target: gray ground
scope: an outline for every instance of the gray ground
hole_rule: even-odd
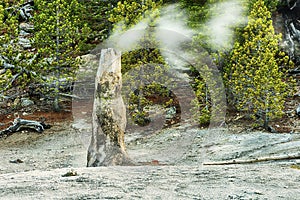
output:
[[[300,147],[300,134],[274,134],[255,132],[239,134],[231,133],[224,129],[200,130],[184,125],[146,135],[134,133],[125,135],[129,154],[136,162],[150,162],[156,159],[160,165],[151,165],[128,167],[110,167],[86,168],[86,146],[89,138],[84,135],[86,130],[80,129],[85,122],[77,122],[73,124],[57,124],[42,134],[32,133],[16,133],[5,139],[0,139],[0,153],[2,157],[0,164],[0,199],[300,199],[300,170],[292,167],[300,165],[300,159],[288,160],[239,165],[209,166],[203,165],[203,162],[237,159],[247,159],[298,154]],[[72,171],[77,172],[77,176],[63,177],[62,175]],[[23,163],[11,163],[18,159]]]

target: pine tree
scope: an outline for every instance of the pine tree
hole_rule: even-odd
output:
[[[91,31],[87,39],[88,39],[83,49],[80,50],[84,51],[87,51],[93,49],[100,43],[108,37],[110,32],[112,31],[112,23],[108,20],[110,16],[109,12],[115,7],[117,6],[117,0],[109,1],[90,0],[88,1],[79,1],[79,2],[84,9],[82,10],[81,15],[80,17],[82,22],[86,23],[91,30]]]
[[[7,15],[5,15],[5,7],[2,5],[0,5],[0,29],[1,33],[0,42],[0,54],[1,58],[0,62],[1,66],[0,83],[1,94],[7,90],[10,86],[12,83],[13,74],[13,69],[8,69],[10,68],[5,67],[5,65],[8,60],[8,59],[12,57],[14,53],[14,46],[17,42],[16,40],[18,36],[18,31],[16,31],[18,28],[17,23],[16,16],[8,18],[7,20]]]
[[[116,7],[110,12],[110,16],[109,21],[113,23],[114,23],[114,28],[116,29],[120,29],[124,31],[131,27],[132,26],[137,24],[140,20],[159,7],[162,3],[162,1],[146,0],[132,1],[134,0],[128,0],[126,1],[120,1],[118,2]]]
[[[187,22],[190,27],[195,29],[202,28],[204,23],[205,23],[208,18],[210,14],[209,10],[210,6],[214,5],[216,3],[224,1],[222,0],[209,0],[211,1],[203,0],[180,0],[179,2],[182,8],[186,9],[188,16],[188,22]]]
[[[215,49],[210,42],[211,33],[207,31],[211,28],[206,24],[213,15],[218,15],[220,8],[217,9],[219,3],[227,2],[223,0],[209,0],[211,1],[199,0],[194,1],[188,0],[181,0],[181,6],[188,10],[188,25],[192,28],[197,30],[200,29],[193,38],[191,46],[187,51],[194,55],[195,62],[194,66],[190,66],[193,77],[192,86],[195,91],[196,98],[192,101],[194,119],[201,125],[207,126],[208,125],[215,122],[218,124],[223,120],[218,117],[224,108],[225,106],[223,102],[225,97],[221,95],[220,89],[224,87],[219,84],[223,81],[218,77],[218,69],[216,69],[216,63],[208,61],[214,56]],[[189,49],[193,49],[192,53]]]
[[[167,95],[168,91],[161,83],[167,83],[168,79],[165,75],[169,67],[161,54],[156,41],[155,40],[155,23],[160,14],[157,8],[159,8],[163,1],[144,0],[139,2],[129,0],[131,1],[120,1],[115,8],[111,12],[109,20],[114,23],[114,30],[121,31],[125,31],[137,24],[142,20],[146,20],[147,22],[145,33],[142,38],[134,48],[133,50],[127,52],[123,52],[121,61],[123,77],[125,81],[134,83],[137,87],[132,91],[126,94],[129,107],[129,111],[134,122],[140,125],[146,125],[149,121],[145,108],[153,103],[145,97],[150,96],[155,93],[161,96]],[[164,102],[165,106],[171,105],[171,101],[169,102]]]
[[[84,45],[85,40],[89,32],[88,27],[80,22],[80,12],[83,10],[77,0],[52,0],[54,1],[35,0],[36,10],[33,21],[34,22],[35,34],[33,40],[33,44],[37,49],[39,57],[36,64],[36,69],[41,77],[47,77],[41,79],[48,86],[44,92],[53,94],[54,102],[54,109],[59,111],[59,94],[61,80],[70,81],[74,78],[74,74],[79,65],[79,60],[74,58],[79,55],[80,46]]]
[[[271,14],[265,5],[263,0],[257,0],[257,2],[255,3],[248,19],[248,23],[243,32],[241,42],[236,42],[232,51],[229,62],[225,70],[224,76],[227,86],[234,96],[236,106],[239,111],[248,111],[254,119],[258,120],[260,124],[267,128],[270,120],[282,116],[284,105],[284,99],[288,94],[289,88],[287,82],[284,81],[286,78],[283,72],[283,67],[279,64],[287,63],[288,57],[283,55],[285,54],[279,51],[279,43],[281,36],[275,33],[272,23]]]
[[[35,72],[31,71],[31,64],[30,60],[32,59],[34,55],[23,48],[19,41],[20,30],[19,25],[19,7],[25,1],[13,1],[5,0],[0,3],[0,72],[0,96],[4,96],[7,91],[13,87],[23,89],[35,78]]]
[[[275,11],[277,7],[280,3],[280,1],[278,0],[264,0],[264,4],[270,12],[271,12]],[[256,0],[250,0],[248,3],[249,11],[251,11],[252,10],[254,5],[256,2]]]

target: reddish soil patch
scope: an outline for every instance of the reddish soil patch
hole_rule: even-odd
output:
[[[93,109],[93,100],[91,99],[87,99],[85,100],[77,100],[72,102],[72,112],[74,119],[88,118],[86,117],[90,116],[88,117],[91,118]]]
[[[56,123],[67,122],[74,120],[72,115],[71,108],[71,102],[70,100],[68,101],[63,101],[61,105],[62,109],[58,112],[53,111],[52,106],[39,101],[35,101],[36,103],[34,105],[26,107],[13,109],[7,105],[1,108],[0,111],[0,130],[2,130],[6,128],[11,125],[15,118],[19,117],[20,118],[28,120],[33,120],[41,122],[42,121],[46,123],[47,124],[52,125]]]
[[[72,113],[73,112],[68,111],[56,112],[52,111],[50,112],[36,111],[29,115],[19,115],[19,117],[23,119],[39,121],[43,121],[47,124],[53,124],[59,122],[66,122],[71,121],[73,120]],[[1,129],[4,129],[11,125],[11,124],[14,120],[16,116],[13,114],[8,114],[4,115],[0,115],[0,119],[1,125],[2,123]]]

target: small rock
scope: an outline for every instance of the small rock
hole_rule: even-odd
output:
[[[255,192],[254,190],[254,194],[262,195],[264,194],[260,191],[256,190]]]
[[[21,98],[21,106],[23,107],[27,107],[35,104],[34,103],[32,100],[31,100],[27,98]]]
[[[166,112],[166,119],[172,119],[176,114],[176,107],[172,106],[173,107],[168,108]]]
[[[22,114],[23,116],[27,116],[31,114],[30,113],[24,112]]]
[[[64,177],[76,176],[79,174],[77,172],[72,169],[73,170],[71,170],[65,174],[61,176]]]
[[[25,162],[20,159],[15,159],[17,160],[11,160],[8,162],[12,163],[16,163],[17,164]]]
[[[159,165],[159,161],[157,160],[152,160],[151,163],[153,165]]]

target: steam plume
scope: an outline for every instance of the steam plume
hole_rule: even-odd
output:
[[[213,13],[209,21],[207,22],[208,32],[206,33],[209,37],[209,43],[217,50],[221,50],[225,48],[226,49],[232,46],[233,39],[233,28],[247,22],[246,18],[244,15],[245,8],[241,1],[235,1],[231,0],[231,1],[224,2],[212,5],[210,9],[210,13]]]

